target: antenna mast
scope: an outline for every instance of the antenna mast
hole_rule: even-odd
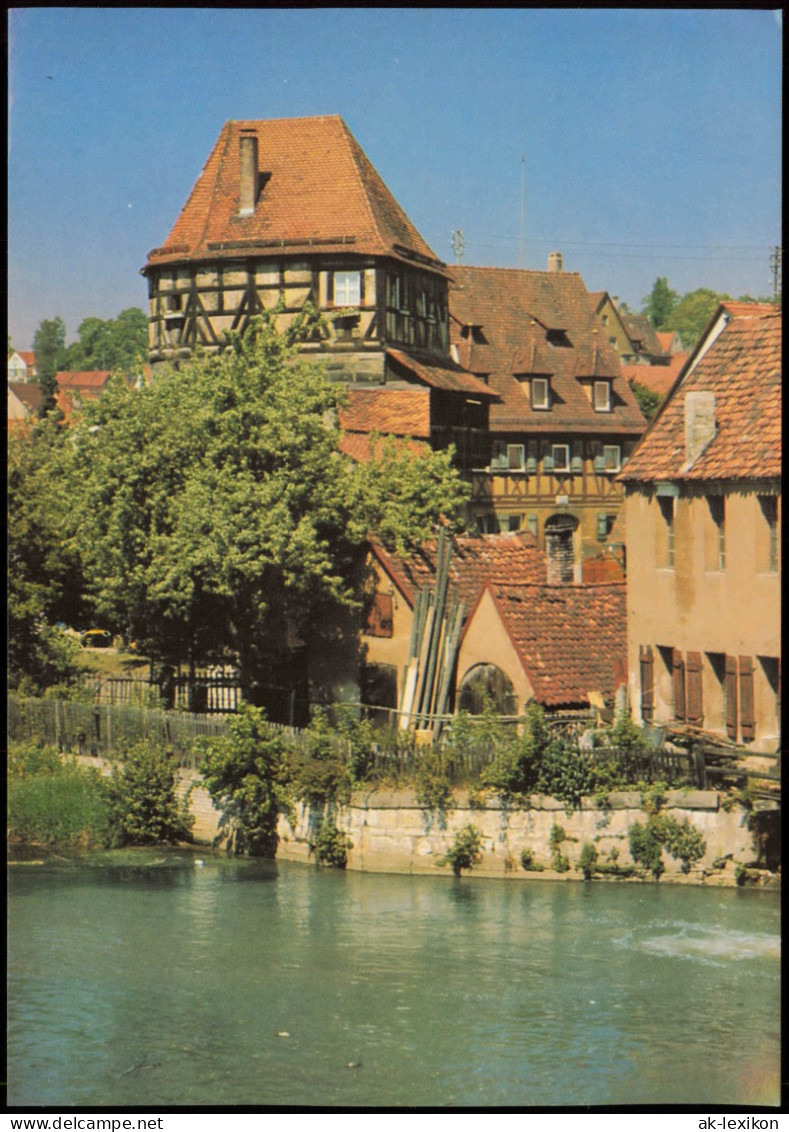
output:
[[[525,269],[525,251],[524,247],[525,243],[525,154],[522,154],[521,161],[521,205],[520,228],[520,268]]]
[[[773,297],[775,302],[777,302],[780,287],[781,265],[781,246],[774,246],[771,253],[770,261],[773,278]]]
[[[457,264],[459,264],[464,250],[464,238],[462,230],[458,229],[452,232],[452,245]]]

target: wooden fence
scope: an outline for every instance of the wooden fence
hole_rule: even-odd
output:
[[[50,699],[30,699],[7,695],[8,738],[12,741],[33,741],[52,746],[65,753],[113,759],[137,742],[149,740],[169,750],[179,765],[196,770],[198,760],[195,749],[197,739],[221,737],[227,732],[228,718],[115,703],[88,703]],[[391,728],[377,731],[370,752],[369,765],[376,777],[400,778],[410,774],[419,755],[433,751],[439,755],[442,769],[452,784],[472,780],[497,756],[488,737],[473,738],[459,751],[452,751],[450,730],[444,732],[444,748],[414,745],[410,733]],[[614,748],[596,748],[590,753],[602,761],[615,761],[632,781],[661,779],[670,783],[694,778],[693,756],[661,749],[633,754]],[[310,733],[283,725],[268,724],[295,747],[303,749],[310,741]],[[583,717],[574,714],[548,721],[555,726],[563,726],[571,736],[581,723]],[[348,740],[338,731],[331,740],[338,756],[345,757],[351,752]],[[518,720],[509,716],[501,722],[513,724]]]
[[[185,676],[174,676],[168,695],[171,709],[199,714],[227,714],[237,711],[241,701],[241,685],[237,678],[230,676],[198,675],[194,681]],[[162,707],[162,689],[158,682],[142,677],[94,677],[83,680],[83,685],[92,695],[96,703],[126,706],[149,707]]]

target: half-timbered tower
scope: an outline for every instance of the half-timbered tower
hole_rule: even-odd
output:
[[[340,116],[262,121],[227,121],[166,243],[150,252],[143,273],[148,279],[150,356],[151,365],[187,358],[197,345],[210,352],[222,349],[227,331],[243,331],[254,315],[281,305],[277,326],[284,331],[309,303],[327,318],[324,326],[302,348],[302,354],[325,362],[329,376],[350,385],[386,385],[394,389],[418,391],[429,403],[429,431],[434,447],[463,437],[463,452],[485,448],[488,405],[495,394],[453,362],[449,354],[448,272],[400,208]]]
[[[616,478],[645,428],[645,420],[626,381],[621,376],[619,357],[599,329],[592,301],[579,274],[563,272],[556,254],[547,272],[461,266],[452,268],[450,303],[452,349],[456,361],[489,385],[499,396],[490,409],[491,458],[473,468],[472,510],[482,531],[530,529],[548,554],[555,581],[581,580],[580,562],[605,548],[624,495]]]

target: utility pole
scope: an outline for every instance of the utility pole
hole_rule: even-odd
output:
[[[520,229],[520,268],[525,269],[525,169],[525,154],[522,154],[521,161],[521,206]]]
[[[780,287],[781,265],[781,246],[774,246],[770,256],[770,261],[773,278],[773,297],[775,302],[777,302]]]
[[[458,229],[452,232],[452,246],[456,261],[459,265],[464,249],[464,238],[462,230]]]

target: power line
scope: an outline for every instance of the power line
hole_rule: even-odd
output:
[[[763,253],[763,245],[723,245],[715,244],[711,245],[677,244],[629,243],[614,241],[568,241],[551,237],[538,238],[534,237],[525,237],[525,242],[542,245],[561,245],[565,247],[605,247],[638,248],[660,250],[669,250],[673,249],[753,251]],[[486,235],[481,235],[480,240],[498,240],[508,243],[515,242],[517,238],[512,236]]]

